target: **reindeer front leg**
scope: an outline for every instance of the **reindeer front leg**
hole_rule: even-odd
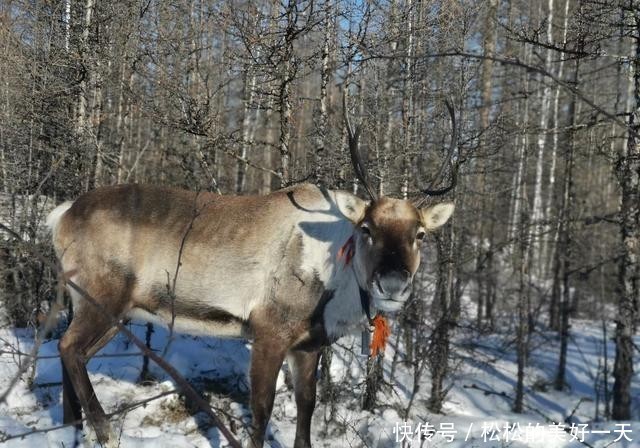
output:
[[[269,419],[272,411],[278,374],[281,367],[288,347],[285,341],[279,338],[272,329],[253,326],[254,342],[252,350],[250,375],[251,389],[252,429],[251,439],[254,447],[262,448]]]
[[[289,362],[292,370],[297,410],[297,423],[294,448],[311,448],[310,433],[311,421],[316,402],[316,375],[320,351],[313,351],[291,350],[289,356]]]

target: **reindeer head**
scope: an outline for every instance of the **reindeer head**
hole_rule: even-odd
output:
[[[368,292],[374,306],[379,309],[390,312],[399,310],[410,294],[412,281],[420,263],[421,245],[427,231],[440,227],[448,220],[454,208],[453,203],[439,204],[432,207],[419,209],[408,201],[382,197],[366,207],[364,217],[356,226],[354,268],[357,274],[360,286]]]
[[[436,229],[446,223],[454,209],[453,203],[442,203],[426,208],[421,208],[410,201],[377,196],[368,181],[365,169],[358,152],[358,144],[359,130],[353,131],[349,122],[345,103],[345,119],[352,162],[357,176],[370,198],[369,202],[362,201],[357,209],[353,220],[356,225],[354,266],[360,288],[367,292],[373,306],[379,310],[391,312],[398,311],[410,295],[413,278],[419,266],[422,242],[427,232]],[[437,190],[426,189],[422,192],[429,195],[441,195],[451,190],[455,186],[457,166],[452,168],[451,183],[448,187]],[[448,158],[451,158],[456,142],[456,131],[455,116],[451,104],[447,102],[453,128],[451,144]]]

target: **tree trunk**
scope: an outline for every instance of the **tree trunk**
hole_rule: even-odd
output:
[[[633,376],[633,336],[636,330],[640,290],[640,142],[638,135],[640,131],[640,11],[637,7],[633,12],[635,48],[632,57],[630,80],[633,84],[632,95],[632,108],[629,118],[629,131],[627,137],[627,144],[621,148],[616,168],[616,175],[621,189],[620,220],[620,234],[622,246],[622,254],[618,266],[618,309],[615,334],[616,350],[613,375],[614,379],[612,416],[613,420],[631,420],[631,383]]]
[[[559,213],[559,227],[555,266],[554,281],[562,283],[554,286],[552,300],[559,301],[560,347],[559,361],[554,386],[556,390],[564,389],[567,357],[567,352],[569,333],[569,321],[571,310],[570,284],[569,279],[571,263],[572,245],[572,212],[574,200],[573,185],[574,153],[575,140],[574,135],[577,121],[576,107],[577,97],[573,95],[569,104],[568,113],[568,119],[569,129],[567,133],[564,176],[561,206]],[[576,60],[572,83],[577,86],[579,78],[579,60]]]
[[[376,409],[378,405],[377,400],[377,393],[380,387],[383,378],[382,361],[385,355],[381,353],[379,356],[369,356],[367,362],[367,374],[365,384],[365,391],[363,397],[363,402],[362,406],[363,410],[370,411],[370,412]]]
[[[431,376],[431,390],[427,405],[430,412],[441,413],[446,394],[444,383],[449,371],[450,331],[455,323],[452,314],[454,271],[453,266],[454,244],[454,225],[451,221],[435,236],[437,251],[438,269],[436,290],[431,313],[436,317],[435,327],[431,336],[431,341],[429,349],[429,365]]]
[[[519,261],[518,272],[519,284],[517,310],[517,330],[516,338],[517,360],[517,378],[514,405],[513,410],[517,413],[523,413],[524,391],[524,380],[528,354],[528,334],[529,330],[528,321],[528,313],[530,297],[529,274],[530,263],[529,258],[529,233],[527,228],[529,224],[529,212],[524,208],[526,195],[524,176],[521,180],[520,192],[522,204],[518,221],[519,233]],[[523,159],[521,163],[523,170],[526,170],[527,160],[527,154],[525,150],[522,155]]]
[[[487,171],[489,163],[487,156],[481,158],[479,162],[480,170],[478,190],[480,194],[480,219],[478,225],[478,236],[476,246],[476,276],[478,288],[477,293],[477,313],[476,318],[478,329],[482,326],[483,316],[489,316],[492,311],[489,304],[489,290],[493,279],[487,278],[492,269],[491,247],[485,249],[485,240],[489,238],[489,247],[493,244],[493,235],[487,235],[487,229],[493,227],[493,220],[487,219],[486,212],[492,209],[493,202],[487,192],[491,188],[487,185],[490,179]],[[489,129],[491,108],[493,101],[492,95],[493,91],[493,61],[489,58],[484,58],[481,64],[481,84],[482,106],[480,113],[480,132],[485,132]],[[483,47],[485,55],[494,55],[496,42],[496,24],[497,0],[489,0],[484,25]],[[482,145],[486,152],[488,141],[483,138]]]
[[[251,128],[254,128],[256,124],[251,118],[257,77],[255,72],[247,70],[245,81],[244,95],[245,99],[244,103],[242,129],[241,155],[242,159],[237,161],[237,168],[235,189],[236,193],[241,193],[245,190],[247,163],[242,160],[247,160],[249,149],[253,144],[251,137],[252,133]]]
[[[116,177],[116,182],[119,183],[123,182],[125,175],[126,141],[126,136],[129,127],[129,108],[130,108],[128,96],[124,91],[127,87],[126,80],[127,69],[126,68],[126,52],[122,62],[120,75],[117,113],[116,122],[116,133],[118,141],[118,151]],[[133,73],[130,73],[128,82],[129,90],[133,79]]]
[[[290,180],[291,138],[291,125],[290,125],[292,109],[291,100],[291,84],[295,77],[295,71],[293,45],[296,35],[297,8],[295,0],[289,0],[285,10],[286,24],[286,28],[284,32],[284,40],[282,49],[281,70],[280,82],[278,95],[280,118],[280,128],[279,149],[281,166],[280,171],[281,176],[280,183],[281,187],[287,185]]]
[[[94,162],[92,167],[93,171],[89,180],[90,182],[89,189],[92,189],[102,184],[101,182],[103,171],[102,136],[104,127],[103,112],[104,105],[103,102],[103,88],[104,78],[101,69],[102,65],[100,61],[96,61],[96,67],[94,76],[92,102],[92,111],[90,115],[92,124],[95,129],[95,136],[92,143],[94,144]]]
[[[88,65],[85,59],[88,52],[88,40],[91,23],[94,4],[92,0],[86,0],[84,8],[84,21],[80,43],[80,55],[81,59],[85,65]],[[86,123],[87,91],[87,83],[85,78],[80,83],[80,87],[78,100],[76,120],[76,132],[79,136],[83,134]],[[90,77],[91,74],[87,75]]]
[[[274,101],[273,96],[269,96],[267,102],[267,111],[264,118],[265,134],[265,142],[266,142],[262,164],[265,168],[272,169],[273,165],[273,153],[272,148],[275,147],[275,126],[272,122]],[[272,190],[272,186],[273,176],[270,172],[264,171],[262,175],[262,180],[260,190],[260,194],[269,194]]]
[[[407,19],[405,23],[407,29],[406,36],[407,41],[406,46],[406,57],[404,63],[405,68],[404,79],[404,89],[402,99],[402,116],[404,137],[403,141],[402,170],[401,193],[402,199],[406,200],[408,196],[410,176],[412,145],[413,138],[414,104],[413,79],[412,70],[415,62],[413,57],[414,53],[414,32],[412,8],[412,0],[407,0],[405,7],[408,13]]]
[[[532,267],[537,276],[541,277],[543,273],[541,254],[541,239],[545,238],[542,231],[544,227],[542,223],[545,218],[542,200],[542,183],[549,116],[551,95],[551,88],[547,83],[542,90],[540,116],[537,144],[538,149],[536,163],[535,179],[533,195],[533,204],[531,212],[533,225],[530,228],[530,234],[529,238],[532,252],[531,259]],[[546,38],[547,42],[553,42],[553,36],[552,31],[554,12],[554,0],[548,0],[547,29]],[[551,71],[551,50],[547,48],[545,59],[545,70]],[[545,81],[541,74],[538,79],[541,83]]]
[[[65,34],[64,41],[64,45],[65,51],[69,51],[70,38],[71,16],[71,0],[64,0],[64,10],[63,14],[64,34]]]
[[[8,176],[7,163],[10,157],[7,153],[9,148],[8,139],[8,124],[14,121],[9,115],[12,109],[10,99],[10,85],[8,79],[10,67],[8,63],[8,57],[10,44],[10,40],[7,35],[3,40],[3,56],[1,64],[0,78],[3,86],[1,104],[2,115],[0,117],[0,174],[2,179],[1,190],[5,193],[9,193],[9,186],[10,184]],[[2,36],[5,37],[6,30],[1,30]],[[6,12],[2,11],[3,15]]]
[[[388,161],[392,154],[393,138],[393,130],[395,126],[394,110],[396,91],[393,81],[396,76],[395,69],[396,62],[394,58],[390,58],[387,62],[386,73],[386,93],[383,97],[387,107],[386,114],[386,126],[383,137],[382,153],[379,158],[379,177],[378,194],[383,197],[385,189],[385,184],[389,170]],[[398,45],[396,38],[397,34],[396,18],[397,10],[397,0],[391,0],[389,8],[388,28],[390,36],[389,50],[392,55],[396,52]]]
[[[523,184],[523,179],[526,177],[525,162],[529,142],[528,138],[529,116],[529,98],[524,98],[524,109],[523,116],[520,127],[522,129],[518,144],[519,150],[517,164],[517,169],[513,184],[513,190],[508,239],[514,241],[518,239],[519,235],[519,223],[521,215],[521,209],[524,205],[523,203],[526,198],[522,193]],[[530,50],[525,46],[524,53],[524,60],[528,64],[530,56]],[[526,73],[524,76],[524,90],[527,91],[529,87],[529,77]]]
[[[328,86],[331,75],[329,64],[330,60],[331,40],[333,37],[333,22],[332,14],[333,6],[331,0],[327,0],[325,4],[324,17],[325,22],[324,37],[321,53],[320,92],[319,105],[319,111],[315,149],[315,165],[313,169],[315,176],[315,183],[318,185],[324,185],[327,181],[327,143],[328,117]]]
[[[549,302],[549,327],[553,330],[560,331],[560,297],[559,258],[557,253],[558,239],[560,231],[561,219],[558,219],[558,222],[553,231],[553,236],[551,240],[545,238],[541,252],[542,263],[545,263],[544,271],[548,270],[547,265],[551,267],[553,273],[552,282],[552,290]],[[550,171],[548,184],[547,197],[545,216],[549,219],[553,205],[556,179],[557,155],[559,143],[559,129],[560,125],[559,120],[560,86],[556,84],[555,88],[553,108],[553,118],[554,128]],[[568,24],[570,0],[566,0],[565,3],[563,27],[563,46],[567,41]],[[564,53],[561,54],[562,59],[557,74],[558,79],[562,79],[564,74],[564,66],[565,60]],[[542,231],[546,236],[550,231],[550,224],[545,224]]]
[[[530,262],[529,258],[530,250],[530,233],[528,228],[529,222],[529,211],[527,207],[526,175],[528,163],[528,144],[527,131],[529,108],[529,101],[525,97],[522,142],[518,163],[518,172],[516,178],[516,183],[512,221],[513,235],[517,242],[514,254],[514,269],[517,273],[519,281],[517,309],[516,345],[517,353],[517,378],[513,410],[517,413],[523,413],[524,391],[524,381],[526,365],[528,356],[528,335],[529,331],[528,320],[530,285]],[[528,75],[526,75],[525,85],[528,85]],[[525,61],[527,50],[525,47]]]

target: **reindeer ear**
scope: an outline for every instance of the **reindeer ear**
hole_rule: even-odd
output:
[[[433,230],[445,224],[453,213],[454,209],[454,204],[450,203],[442,203],[426,208],[420,209],[421,218],[426,230]]]
[[[359,222],[364,218],[365,210],[369,203],[348,192],[340,191],[335,191],[334,194],[335,203],[342,214],[354,224]]]

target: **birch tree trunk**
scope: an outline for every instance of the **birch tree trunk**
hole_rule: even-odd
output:
[[[319,111],[316,142],[314,155],[315,167],[314,166],[315,180],[315,184],[322,185],[327,182],[326,175],[327,138],[328,122],[328,86],[331,74],[329,64],[330,60],[331,42],[334,31],[332,12],[334,7],[332,0],[326,0],[324,7],[324,35],[321,53],[320,90],[319,107]]]
[[[542,261],[540,255],[541,239],[545,238],[542,232],[544,227],[542,222],[545,219],[542,201],[542,184],[545,156],[545,152],[549,119],[551,92],[551,88],[548,83],[545,83],[542,93],[539,126],[537,141],[537,153],[535,177],[534,189],[533,193],[532,220],[533,224],[530,228],[530,234],[529,239],[531,243],[532,258],[531,261],[534,272],[540,277],[542,276]],[[547,7],[547,19],[546,42],[553,43],[553,38],[552,30],[554,15],[554,0],[548,0]],[[545,60],[544,67],[546,71],[551,71],[551,61],[552,51],[548,48],[545,53]],[[544,78],[541,74],[538,79],[540,83],[544,82]]]
[[[255,128],[255,123],[251,116],[252,114],[256,83],[257,76],[254,70],[247,69],[244,86],[245,96],[243,115],[242,130],[241,155],[242,159],[237,161],[237,169],[235,189],[236,193],[242,193],[245,187],[247,164],[243,160],[247,160],[249,149],[252,145],[252,128]]]
[[[65,51],[69,52],[70,38],[71,16],[71,0],[64,0],[63,25],[64,23],[64,45]]]
[[[93,143],[95,147],[93,167],[93,173],[89,180],[90,182],[89,189],[93,189],[97,186],[101,185],[101,181],[103,169],[102,138],[103,122],[103,85],[104,79],[101,70],[101,64],[97,63],[93,82],[92,107],[90,116],[92,124],[95,128],[95,134],[93,139]]]
[[[272,123],[274,114],[273,112],[274,100],[273,96],[269,96],[267,103],[267,111],[265,114],[264,122],[265,132],[265,140],[266,144],[264,149],[263,166],[270,169],[274,166],[272,148],[276,147],[275,125]],[[272,190],[272,186],[273,176],[270,172],[264,171],[262,176],[262,180],[260,190],[260,194],[269,194]]]
[[[282,66],[280,75],[278,97],[280,117],[280,126],[279,149],[281,166],[280,171],[281,176],[280,181],[280,186],[286,186],[290,179],[290,165],[291,153],[290,149],[291,137],[291,124],[290,126],[292,108],[291,101],[291,84],[295,76],[295,71],[293,45],[296,36],[297,8],[295,0],[289,0],[285,9],[286,25],[282,47],[282,57],[279,63]]]
[[[80,57],[87,66],[85,58],[88,52],[88,40],[92,17],[94,4],[94,0],[86,0],[84,8],[84,19],[80,43]],[[87,94],[87,83],[86,79],[83,79],[80,84],[80,88],[78,100],[76,119],[76,131],[78,135],[82,134],[84,130],[86,122]]]
[[[116,132],[118,136],[118,152],[116,177],[117,183],[123,182],[126,175],[126,152],[127,154],[126,141],[130,126],[130,102],[128,96],[124,91],[128,87],[130,91],[133,80],[133,72],[127,73],[125,58],[122,63],[120,77],[118,104],[118,109],[116,123]]]
[[[525,158],[529,143],[528,135],[529,119],[529,98],[524,98],[524,109],[523,116],[520,127],[522,131],[517,143],[519,149],[518,154],[516,175],[513,182],[513,193],[511,203],[510,223],[508,233],[508,240],[515,241],[519,235],[519,225],[524,198],[522,194],[523,182],[526,173],[525,166]],[[525,64],[529,62],[531,49],[525,46],[524,53]],[[524,90],[527,91],[529,87],[529,77],[526,73],[524,76]]]
[[[9,36],[5,34],[7,30],[0,30],[0,34],[3,38],[3,59],[0,63],[0,77],[2,84],[2,97],[1,102],[2,106],[0,120],[0,162],[1,188],[4,193],[9,193],[9,183],[7,164],[9,157],[7,153],[8,145],[8,130],[4,128],[12,121],[9,116],[12,109],[10,99],[10,85],[8,77],[10,68],[8,62],[10,42]],[[1,12],[4,14],[6,13],[3,9]]]
[[[383,197],[385,189],[386,175],[389,171],[388,162],[392,149],[393,129],[395,125],[394,112],[396,90],[393,84],[393,78],[396,76],[395,71],[395,62],[394,58],[390,58],[387,63],[386,72],[386,93],[385,97],[387,109],[387,120],[383,138],[382,153],[378,160],[382,161],[379,165],[379,179],[378,194]],[[398,46],[397,37],[397,25],[396,21],[397,11],[397,0],[391,0],[388,24],[389,33],[391,37],[389,44],[389,50],[391,54],[395,53]]]
[[[402,102],[402,114],[404,138],[403,139],[403,160],[401,191],[401,197],[406,200],[408,196],[409,185],[411,170],[411,160],[413,132],[414,112],[413,84],[414,46],[414,35],[413,16],[412,11],[413,7],[412,0],[407,0],[406,4],[406,8],[408,15],[406,22],[407,32],[406,57],[404,63],[405,68],[404,81],[404,88]]]
[[[551,227],[548,221],[552,213],[556,180],[557,159],[559,136],[559,110],[561,86],[555,85],[554,90],[553,109],[553,113],[552,117],[554,129],[552,140],[551,165],[550,166],[545,209],[544,215],[547,220],[543,226],[542,233],[547,236],[551,231]],[[554,254],[557,242],[559,223],[554,230],[552,238],[544,238],[541,250],[541,260],[545,274],[553,266]],[[563,47],[566,45],[567,39],[570,0],[565,0],[562,34],[562,39]],[[557,317],[559,314],[557,302],[551,301],[549,308],[550,314],[550,322],[557,322]],[[558,79],[563,79],[565,62],[565,53],[560,53],[561,61],[556,75]],[[552,324],[552,328],[559,329],[557,324],[554,328]]]

